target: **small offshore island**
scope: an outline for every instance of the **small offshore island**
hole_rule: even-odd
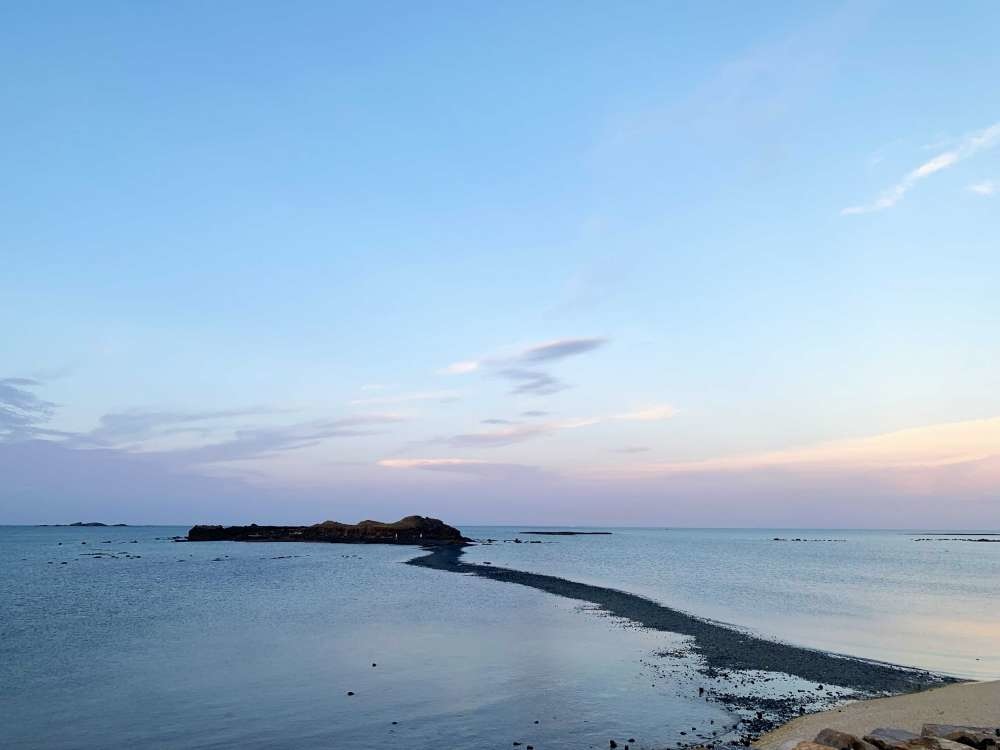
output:
[[[197,525],[189,529],[186,541],[302,542],[359,543],[422,545],[447,544],[464,544],[468,541],[459,530],[434,518],[412,515],[391,523],[369,520],[354,524],[346,524],[330,520],[308,526],[261,526],[254,524],[247,526]]]

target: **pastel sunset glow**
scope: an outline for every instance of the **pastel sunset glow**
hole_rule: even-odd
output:
[[[1000,526],[1000,139],[998,4],[956,5],[945,28],[933,4],[726,5],[672,5],[485,5],[470,13],[305,3],[298,14],[254,3],[239,6],[125,5],[96,16],[83,4],[62,6],[58,19],[16,3],[0,11],[2,75],[9,106],[2,142],[4,220],[0,229],[0,523],[49,523],[84,517],[131,522],[300,522],[427,513],[461,523],[898,528]]]

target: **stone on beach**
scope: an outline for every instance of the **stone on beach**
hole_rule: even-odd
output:
[[[815,737],[815,742],[825,746],[839,750],[876,750],[875,746],[848,733],[829,728],[825,728]]]
[[[1000,681],[987,682],[968,682],[891,697],[857,701],[834,709],[797,718],[755,740],[753,745],[760,750],[778,750],[791,741],[811,740],[824,729],[830,728],[859,737],[882,750],[917,750],[906,743],[915,739],[927,722],[941,722],[935,726],[954,728],[985,728],[987,736],[996,727],[1000,714]],[[898,744],[890,744],[893,736],[886,733],[904,730],[907,734],[898,735]],[[978,745],[961,743],[964,750]]]
[[[936,737],[961,743],[982,750],[987,750],[1000,746],[1000,727],[983,727],[940,724],[924,724],[921,734],[926,737]]]
[[[868,742],[882,750],[905,750],[907,741],[917,738],[919,735],[904,729],[880,727],[873,730],[863,738]]]
[[[816,750],[817,746],[832,748],[836,750],[865,750],[872,747],[881,750],[962,750],[995,748],[1000,737],[1000,727],[966,727],[953,725],[925,724],[921,736],[898,728],[879,728],[872,731],[862,740],[848,733],[828,728],[821,731],[813,741],[800,741],[792,746],[794,740],[785,742],[780,745],[781,750]]]

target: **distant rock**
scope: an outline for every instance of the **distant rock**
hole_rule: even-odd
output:
[[[563,536],[588,535],[611,535],[613,532],[605,531],[522,531],[521,534],[528,535],[540,535]]]
[[[459,530],[437,519],[415,515],[390,523],[368,520],[355,524],[346,524],[333,521],[327,521],[309,526],[261,526],[254,524],[247,526],[219,526],[197,525],[191,528],[187,536],[187,541],[244,541],[253,542],[286,541],[346,543],[423,544],[462,544],[468,541]]]

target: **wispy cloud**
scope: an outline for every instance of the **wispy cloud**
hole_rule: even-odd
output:
[[[885,191],[874,202],[843,208],[841,215],[855,215],[876,212],[893,207],[919,182],[958,163],[994,146],[1000,142],[1000,121],[984,129],[964,136],[955,147],[939,154],[906,174],[900,181]]]
[[[28,378],[0,378],[0,440],[23,440],[41,435],[54,433],[41,426],[52,418],[57,404],[38,397],[32,390],[42,384],[39,380]]]
[[[541,410],[528,410],[521,412],[521,417],[533,418],[549,416],[550,412],[545,411]]]
[[[992,180],[987,180],[981,182],[975,183],[968,186],[968,190],[973,193],[984,196],[990,196],[999,191],[1000,191],[1000,182]]]
[[[558,428],[553,425],[541,424],[537,425],[525,425],[511,426],[498,429],[458,434],[433,440],[430,442],[449,445],[453,447],[468,448],[490,448],[501,447],[523,442],[554,432]]]
[[[404,418],[397,415],[370,414],[323,420],[317,420],[291,425],[242,429],[236,430],[230,438],[219,442],[189,448],[147,452],[147,455],[159,455],[174,464],[189,465],[239,461],[270,456],[289,451],[315,446],[328,439],[371,436],[379,433],[378,427],[402,422]]]
[[[509,393],[516,395],[532,395],[536,396],[551,395],[570,388],[568,384],[538,367],[543,365],[596,350],[607,343],[607,339],[602,337],[584,337],[553,340],[530,346],[512,354],[483,357],[479,359],[458,361],[440,370],[440,374],[459,375],[487,370],[496,376],[516,383]]]
[[[591,337],[589,338],[576,338],[555,340],[530,347],[522,352],[519,359],[524,362],[544,362],[561,359],[592,351],[606,344],[608,339],[600,337]]]
[[[490,418],[481,420],[481,424],[500,425],[507,425],[516,424],[514,421],[506,419],[496,418]]]
[[[225,420],[274,413],[274,410],[263,408],[193,411],[149,411],[137,409],[106,414],[101,417],[99,426],[88,432],[73,437],[72,442],[105,446],[115,446],[148,440],[161,435],[191,433],[206,434],[212,432],[205,426],[224,427]]]
[[[579,418],[566,420],[520,424],[512,424],[494,429],[463,433],[431,439],[419,444],[428,445],[447,445],[451,447],[467,449],[474,448],[494,448],[503,447],[528,441],[540,437],[551,435],[560,431],[579,428],[601,423],[601,418]]]
[[[42,385],[39,381],[27,378],[0,378],[0,441],[11,443],[43,438],[68,450],[78,450],[85,454],[98,455],[95,451],[111,449],[160,463],[176,470],[203,464],[236,461],[272,455],[315,445],[329,438],[356,437],[377,434],[385,426],[405,421],[405,417],[397,414],[369,413],[276,426],[246,426],[232,423],[245,417],[280,414],[279,410],[260,407],[243,409],[188,411],[149,411],[136,409],[105,414],[93,430],[72,432],[49,429],[42,426],[55,416],[57,404],[37,397],[31,389]],[[157,438],[184,434],[188,439],[186,447],[156,447]]]
[[[497,376],[517,383],[510,392],[517,395],[551,395],[570,388],[568,384],[553,376],[543,371],[520,368],[505,368],[497,372]]]

